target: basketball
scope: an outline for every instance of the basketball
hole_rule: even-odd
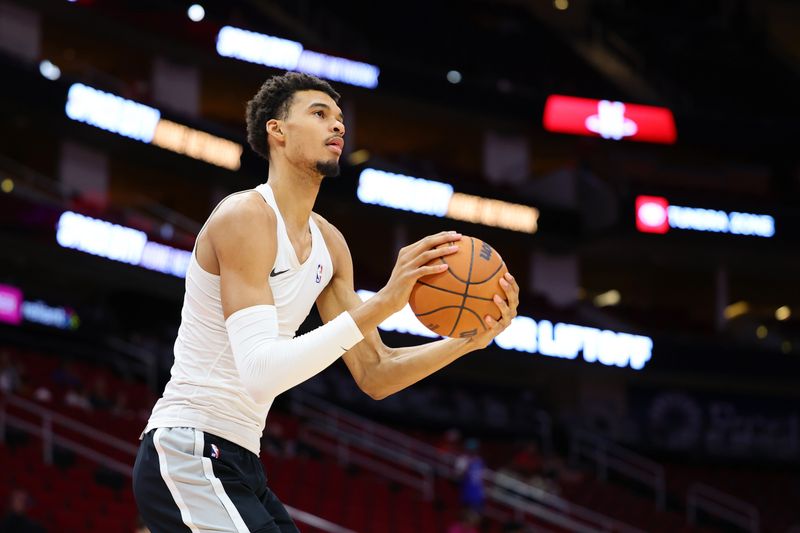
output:
[[[492,299],[494,294],[504,297],[505,293],[500,285],[499,280],[507,271],[506,266],[499,254],[488,244],[479,239],[464,235],[457,243],[445,243],[440,246],[458,245],[459,249],[456,253],[432,260],[430,264],[444,262],[448,263],[448,270],[420,278],[412,290],[409,302],[411,308],[418,319],[433,332],[446,337],[470,337],[487,329],[484,318],[487,314],[499,320],[502,313]]]

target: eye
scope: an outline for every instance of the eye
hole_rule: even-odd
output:
[[[322,118],[324,118],[324,112],[320,110],[316,110],[318,111],[314,111],[313,114]]]

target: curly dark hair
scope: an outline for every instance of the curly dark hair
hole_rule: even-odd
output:
[[[334,101],[338,103],[340,96],[329,83],[312,75],[295,72],[287,72],[268,79],[261,87],[257,93],[247,104],[246,112],[247,134],[247,140],[254,151],[269,161],[269,148],[265,126],[266,122],[274,118],[281,119],[286,117],[295,91],[316,90],[328,94]]]

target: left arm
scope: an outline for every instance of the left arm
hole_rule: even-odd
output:
[[[491,317],[486,316],[487,330],[473,337],[462,339],[448,338],[418,346],[399,348],[390,348],[383,343],[376,328],[364,332],[364,340],[354,346],[343,355],[344,360],[359,387],[372,398],[380,400],[405,388],[428,376],[470,352],[486,347],[492,339],[506,328],[516,314],[519,289],[512,275],[508,274],[506,279],[500,281],[506,295],[506,300],[495,295],[495,302],[503,314],[498,322]],[[352,259],[342,233],[321,217],[317,217],[318,225],[322,231],[334,265],[332,280],[319,296],[317,306],[323,322],[327,322],[342,313],[361,305],[362,301],[355,292]]]

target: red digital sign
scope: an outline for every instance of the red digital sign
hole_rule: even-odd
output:
[[[671,229],[751,236],[767,238],[773,237],[775,233],[775,219],[769,215],[748,213],[736,211],[729,212],[717,209],[687,207],[670,204],[666,198],[658,196],[638,196],[635,201],[636,219],[636,226],[638,231],[648,233],[665,234]]]
[[[669,221],[668,212],[669,204],[666,198],[650,196],[640,196],[636,198],[636,226],[639,232],[665,234],[669,229]]]
[[[615,101],[589,99],[557,95],[550,95],[546,101],[543,119],[543,125],[545,129],[552,132],[599,137],[616,140],[623,140],[668,144],[674,144],[677,136],[673,113],[667,108],[624,103]]]

